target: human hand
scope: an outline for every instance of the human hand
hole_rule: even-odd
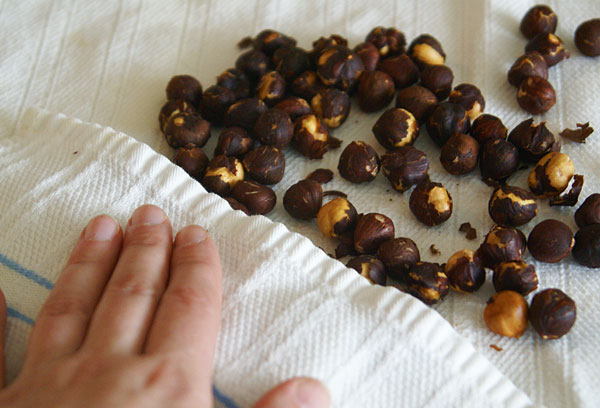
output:
[[[172,227],[165,213],[156,206],[146,205],[135,210],[124,232],[113,219],[104,215],[93,218],[82,232],[63,271],[39,313],[30,337],[22,370],[13,383],[4,389],[3,335],[6,318],[6,304],[0,291],[0,406],[5,407],[209,407],[213,406],[211,376],[221,308],[221,265],[215,245],[204,229],[198,226],[186,226],[172,239]],[[329,407],[329,394],[321,382],[308,378],[296,378],[281,384],[270,391],[256,404],[255,408],[288,407]]]

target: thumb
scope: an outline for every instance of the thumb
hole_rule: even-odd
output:
[[[289,380],[280,384],[266,393],[255,405],[254,408],[326,408],[330,407],[330,397],[327,389],[320,381],[306,377],[297,377]]]
[[[4,352],[4,344],[6,317],[6,304],[4,294],[0,289],[0,389],[4,388],[5,382],[5,375]]]

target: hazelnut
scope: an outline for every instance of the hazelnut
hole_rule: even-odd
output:
[[[300,97],[308,101],[310,101],[323,87],[320,83],[316,74],[314,71],[305,71],[293,80],[292,85],[292,93],[296,96]]]
[[[472,121],[480,115],[485,110],[485,100],[479,88],[471,84],[460,84],[453,89],[449,96],[449,102],[461,105],[466,109],[467,113]]]
[[[444,65],[446,55],[444,52],[440,43],[433,37],[427,34],[422,34],[412,41],[408,49],[407,53],[421,69],[428,65]]]
[[[569,54],[565,49],[562,40],[557,36],[551,33],[540,33],[530,39],[525,48],[525,52],[537,51],[543,56],[548,67],[554,66],[565,58],[569,58]]]
[[[553,133],[549,131],[544,121],[537,125],[534,124],[534,120],[531,118],[522,122],[509,133],[508,140],[518,148],[520,158],[525,161],[532,163],[537,163],[542,157],[551,152],[560,151],[561,147],[561,141],[557,139]]]
[[[567,188],[574,174],[574,165],[570,158],[566,154],[558,152],[552,152],[542,157],[531,171],[528,177],[528,184],[530,189],[535,195],[543,198],[558,195]]]
[[[227,127],[222,130],[219,136],[217,144],[215,148],[214,155],[218,155],[235,156],[240,157],[247,153],[251,147],[253,143],[252,139],[245,130],[239,127]]]
[[[414,116],[407,110],[400,108],[390,108],[381,115],[374,125],[372,130],[379,143],[388,150],[394,150],[403,146],[412,145],[419,135],[419,126]]]
[[[399,237],[382,242],[377,250],[377,258],[383,262],[387,274],[393,279],[401,281],[404,281],[410,265],[420,261],[420,253],[417,246],[414,241],[408,238]]]
[[[600,224],[592,224],[582,227],[575,235],[575,244],[572,250],[573,256],[576,262],[589,268],[600,268]]]
[[[553,10],[548,5],[536,5],[527,11],[527,12],[522,19],[520,25],[520,30],[527,39],[530,39],[541,33],[554,33],[557,25],[557,17]]]
[[[282,151],[276,147],[267,145],[263,145],[249,151],[244,157],[242,161],[246,174],[259,183],[268,185],[278,183],[283,177],[285,169],[285,157]]]
[[[317,116],[311,114],[300,117],[294,122],[292,146],[303,155],[311,159],[320,159],[327,152],[329,139],[327,128],[323,125]]]
[[[330,128],[336,128],[343,124],[349,114],[351,103],[349,95],[346,93],[337,89],[329,88],[321,91],[314,96],[311,101],[311,106],[316,115]]]
[[[403,54],[383,59],[379,62],[378,69],[389,75],[393,80],[397,89],[403,89],[416,83],[420,78],[420,73],[419,69],[412,59],[406,55]]]
[[[429,167],[429,161],[425,153],[411,146],[404,146],[385,154],[381,158],[381,167],[384,174],[388,179],[396,191],[403,192],[426,179]]]
[[[325,50],[335,46],[342,46],[347,47],[348,43],[347,39],[337,34],[333,34],[328,37],[321,37],[312,43],[313,48],[309,54],[310,59],[313,66],[317,67],[319,57]]]
[[[422,301],[424,303],[430,305],[437,302],[447,295],[449,288],[448,278],[437,263],[422,262],[420,261],[411,265],[407,274],[406,279],[408,293]]]
[[[472,137],[463,133],[456,133],[445,143],[441,150],[440,159],[442,165],[450,174],[459,175],[468,173],[474,170],[477,165],[479,150],[479,143]]]
[[[350,92],[354,89],[359,77],[364,70],[364,66],[361,59],[346,46],[338,45],[325,49],[318,58],[317,67],[317,75],[326,86],[333,86],[345,92]]]
[[[485,267],[493,268],[498,264],[502,262],[515,261],[521,261],[526,249],[526,239],[523,233],[518,229],[511,227],[495,226],[486,236],[483,243],[480,246],[478,250],[482,257],[483,262]]]
[[[452,213],[452,209],[453,205],[451,196],[441,183],[433,182],[428,179],[425,179],[417,185],[411,194],[409,201],[409,206],[411,211],[419,221],[426,225],[431,226],[439,225],[449,219]]]
[[[303,72],[309,68],[309,60],[308,53],[303,49],[293,46],[279,47],[274,53],[272,59],[275,70],[279,72],[286,81],[291,81]]]
[[[162,107],[159,113],[159,120],[160,130],[164,133],[166,129],[166,125],[168,121],[173,115],[181,113],[186,113],[195,114],[196,110],[192,104],[182,99],[174,99],[166,102]]]
[[[556,101],[556,96],[554,88],[546,79],[539,77],[528,77],[521,82],[517,95],[517,101],[522,108],[532,114],[541,114],[553,107]]]
[[[310,106],[306,100],[302,98],[293,96],[285,99],[276,104],[273,108],[286,112],[289,116],[292,122],[293,122],[298,118],[305,115],[311,114],[312,110]]]
[[[225,197],[225,199],[229,204],[232,209],[241,211],[247,215],[251,215],[249,211],[246,207],[246,206],[241,203],[235,199],[231,197]]]
[[[467,113],[463,106],[447,102],[443,102],[438,105],[429,117],[427,124],[427,131],[429,135],[440,147],[444,145],[451,136],[456,133],[468,133],[470,128],[470,121]]]
[[[567,225],[560,221],[552,219],[548,219],[537,224],[530,233],[527,240],[527,245],[530,253],[535,259],[542,262],[553,263],[559,262],[569,254],[575,242],[573,234],[571,230]]]
[[[225,115],[225,126],[230,127],[240,127],[249,132],[253,130],[254,125],[260,115],[268,109],[265,103],[261,100],[257,98],[245,98],[236,102],[230,106]]]
[[[366,71],[374,71],[379,63],[380,57],[379,50],[370,42],[364,42],[357,45],[354,49],[354,51],[359,57],[362,61]]]
[[[470,133],[481,145],[485,144],[488,140],[501,139],[505,140],[507,137],[507,129],[502,122],[500,118],[490,114],[482,114],[472,122]]]
[[[576,304],[572,299],[559,289],[551,288],[537,293],[532,300],[529,312],[529,319],[533,327],[544,340],[553,339],[558,339],[569,332],[576,320]]]
[[[600,55],[600,18],[596,18],[591,20],[586,21],[578,26],[575,32],[575,43],[578,49],[586,56],[595,57]]]
[[[508,337],[519,338],[525,331],[527,327],[528,317],[528,307],[527,303],[521,294],[509,290],[505,290],[497,293],[489,299],[484,310],[484,320],[489,330],[497,334]]]
[[[202,178],[205,169],[208,163],[208,159],[205,153],[199,147],[183,147],[176,150],[174,162],[189,174],[193,178],[199,180]]]
[[[392,239],[394,236],[395,230],[393,222],[390,218],[382,214],[376,213],[369,213],[359,216],[354,231],[354,248],[359,253],[375,253],[382,242]]]
[[[457,252],[450,257],[444,267],[444,271],[448,278],[450,288],[460,292],[475,292],[482,286],[485,281],[486,276],[485,271],[478,253],[470,250],[465,249]]]
[[[300,219],[309,220],[316,217],[318,212],[322,205],[323,191],[320,183],[311,179],[304,179],[290,186],[283,197],[283,205],[286,211],[292,216]]]
[[[360,76],[358,88],[358,99],[360,108],[365,112],[374,112],[384,108],[392,101],[395,92],[394,83],[391,77],[384,72],[375,70],[376,71],[366,71]]]
[[[261,77],[257,86],[257,96],[260,100],[264,101],[267,106],[273,106],[282,99],[285,95],[286,83],[283,77],[276,71],[271,71],[266,73]]]
[[[254,138],[262,144],[271,145],[282,148],[289,144],[293,136],[293,125],[289,116],[286,112],[273,108],[264,112],[259,116],[254,125],[253,132]]]
[[[432,91],[439,101],[445,100],[450,95],[452,88],[452,84],[454,77],[452,70],[448,67],[444,65],[431,65],[424,68],[421,72],[421,81],[420,85]]]
[[[231,193],[234,198],[245,206],[251,215],[261,214],[262,215],[269,213],[275,206],[276,202],[276,196],[272,189],[268,187],[251,180],[242,180],[234,186]]]
[[[550,207],[555,206],[572,206],[576,205],[584,183],[584,176],[575,174],[571,180],[568,187],[564,191],[558,195],[554,196],[549,199],[549,203]]]
[[[176,75],[171,78],[168,83],[166,89],[166,95],[168,100],[182,99],[188,102],[193,106],[197,106],[202,98],[202,87],[199,81],[191,75]]]
[[[269,71],[269,57],[262,52],[257,50],[249,50],[238,57],[235,64],[236,68],[244,72],[245,74],[252,83],[257,83],[262,76]]]
[[[538,285],[538,279],[534,266],[521,261],[510,261],[508,262],[500,262],[494,269],[493,280],[493,284],[496,291],[499,292],[506,290],[514,291],[524,296],[537,289]]]
[[[488,212],[493,221],[499,225],[516,227],[526,224],[537,215],[538,207],[534,194],[515,186],[502,185],[495,189],[491,196],[488,206]]]
[[[273,55],[274,52],[281,47],[292,47],[296,45],[296,40],[277,31],[270,29],[265,29],[258,34],[255,38],[253,43],[254,49],[259,50],[263,52],[267,55]]]
[[[404,34],[393,27],[386,28],[379,26],[372,29],[366,37],[365,41],[374,44],[382,57],[402,54],[405,52],[406,40]]]
[[[500,139],[490,140],[484,144],[481,150],[480,170],[481,174],[484,179],[490,179],[501,183],[517,171],[520,163],[518,150],[513,144],[506,140]]]
[[[321,207],[317,214],[317,221],[319,229],[325,236],[333,238],[338,238],[345,233],[353,230],[357,220],[358,216],[356,209],[347,199],[340,197],[329,202]]]
[[[212,123],[217,124],[223,123],[225,113],[231,105],[235,102],[236,98],[234,92],[227,88],[218,85],[214,85],[206,89],[202,97],[202,116]]]
[[[220,74],[217,78],[217,85],[222,86],[231,90],[234,93],[236,101],[237,100],[250,97],[250,89],[251,85],[249,80],[242,70],[235,68],[230,68]]]
[[[355,270],[363,277],[367,279],[372,284],[377,284],[383,286],[386,284],[386,277],[384,265],[381,261],[373,256],[367,255],[362,255],[352,258],[346,265],[347,267]]]
[[[361,141],[353,141],[344,149],[339,158],[338,169],[342,177],[351,182],[355,183],[368,182],[373,180],[379,171],[379,158],[376,151],[372,147],[366,143]]]
[[[580,207],[576,211],[574,215],[575,221],[578,227],[582,228],[588,225],[596,224],[600,224],[600,193],[594,193],[587,197]]]
[[[202,180],[202,184],[208,191],[213,192],[221,196],[228,196],[235,185],[244,179],[244,172],[242,163],[235,158],[222,155],[217,155],[208,164],[204,176]]]
[[[182,112],[171,116],[166,125],[165,130],[165,137],[168,144],[173,148],[186,147],[200,147],[204,146],[210,137],[211,125],[199,115]]]
[[[402,108],[412,113],[420,125],[427,120],[438,104],[438,101],[435,95],[430,91],[423,87],[414,85],[397,91],[395,107]]]
[[[546,79],[548,78],[548,67],[544,58],[541,54],[536,51],[532,51],[520,56],[511,67],[508,73],[508,82],[517,88],[526,77],[537,76]]]

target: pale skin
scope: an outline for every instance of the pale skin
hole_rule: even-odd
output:
[[[38,315],[28,343],[24,364],[18,377],[6,387],[3,360],[6,307],[4,296],[0,290],[0,407],[16,407],[213,407],[212,370],[221,310],[221,265],[216,247],[206,230],[196,225],[184,227],[172,238],[172,227],[165,213],[158,207],[146,205],[135,210],[124,231],[106,214],[93,218],[82,232],[63,271]],[[326,408],[330,403],[328,391],[319,381],[305,377],[298,377],[287,381],[270,390],[255,404],[254,408],[295,407]]]

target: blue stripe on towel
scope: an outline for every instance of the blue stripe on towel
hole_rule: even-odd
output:
[[[32,325],[34,324],[34,320],[15,309],[11,307],[7,307],[7,313],[8,317],[12,317],[20,320],[28,324],[28,325]]]
[[[214,384],[213,385],[213,392],[215,399],[225,406],[227,408],[238,408],[231,398],[224,394],[220,392]]]

